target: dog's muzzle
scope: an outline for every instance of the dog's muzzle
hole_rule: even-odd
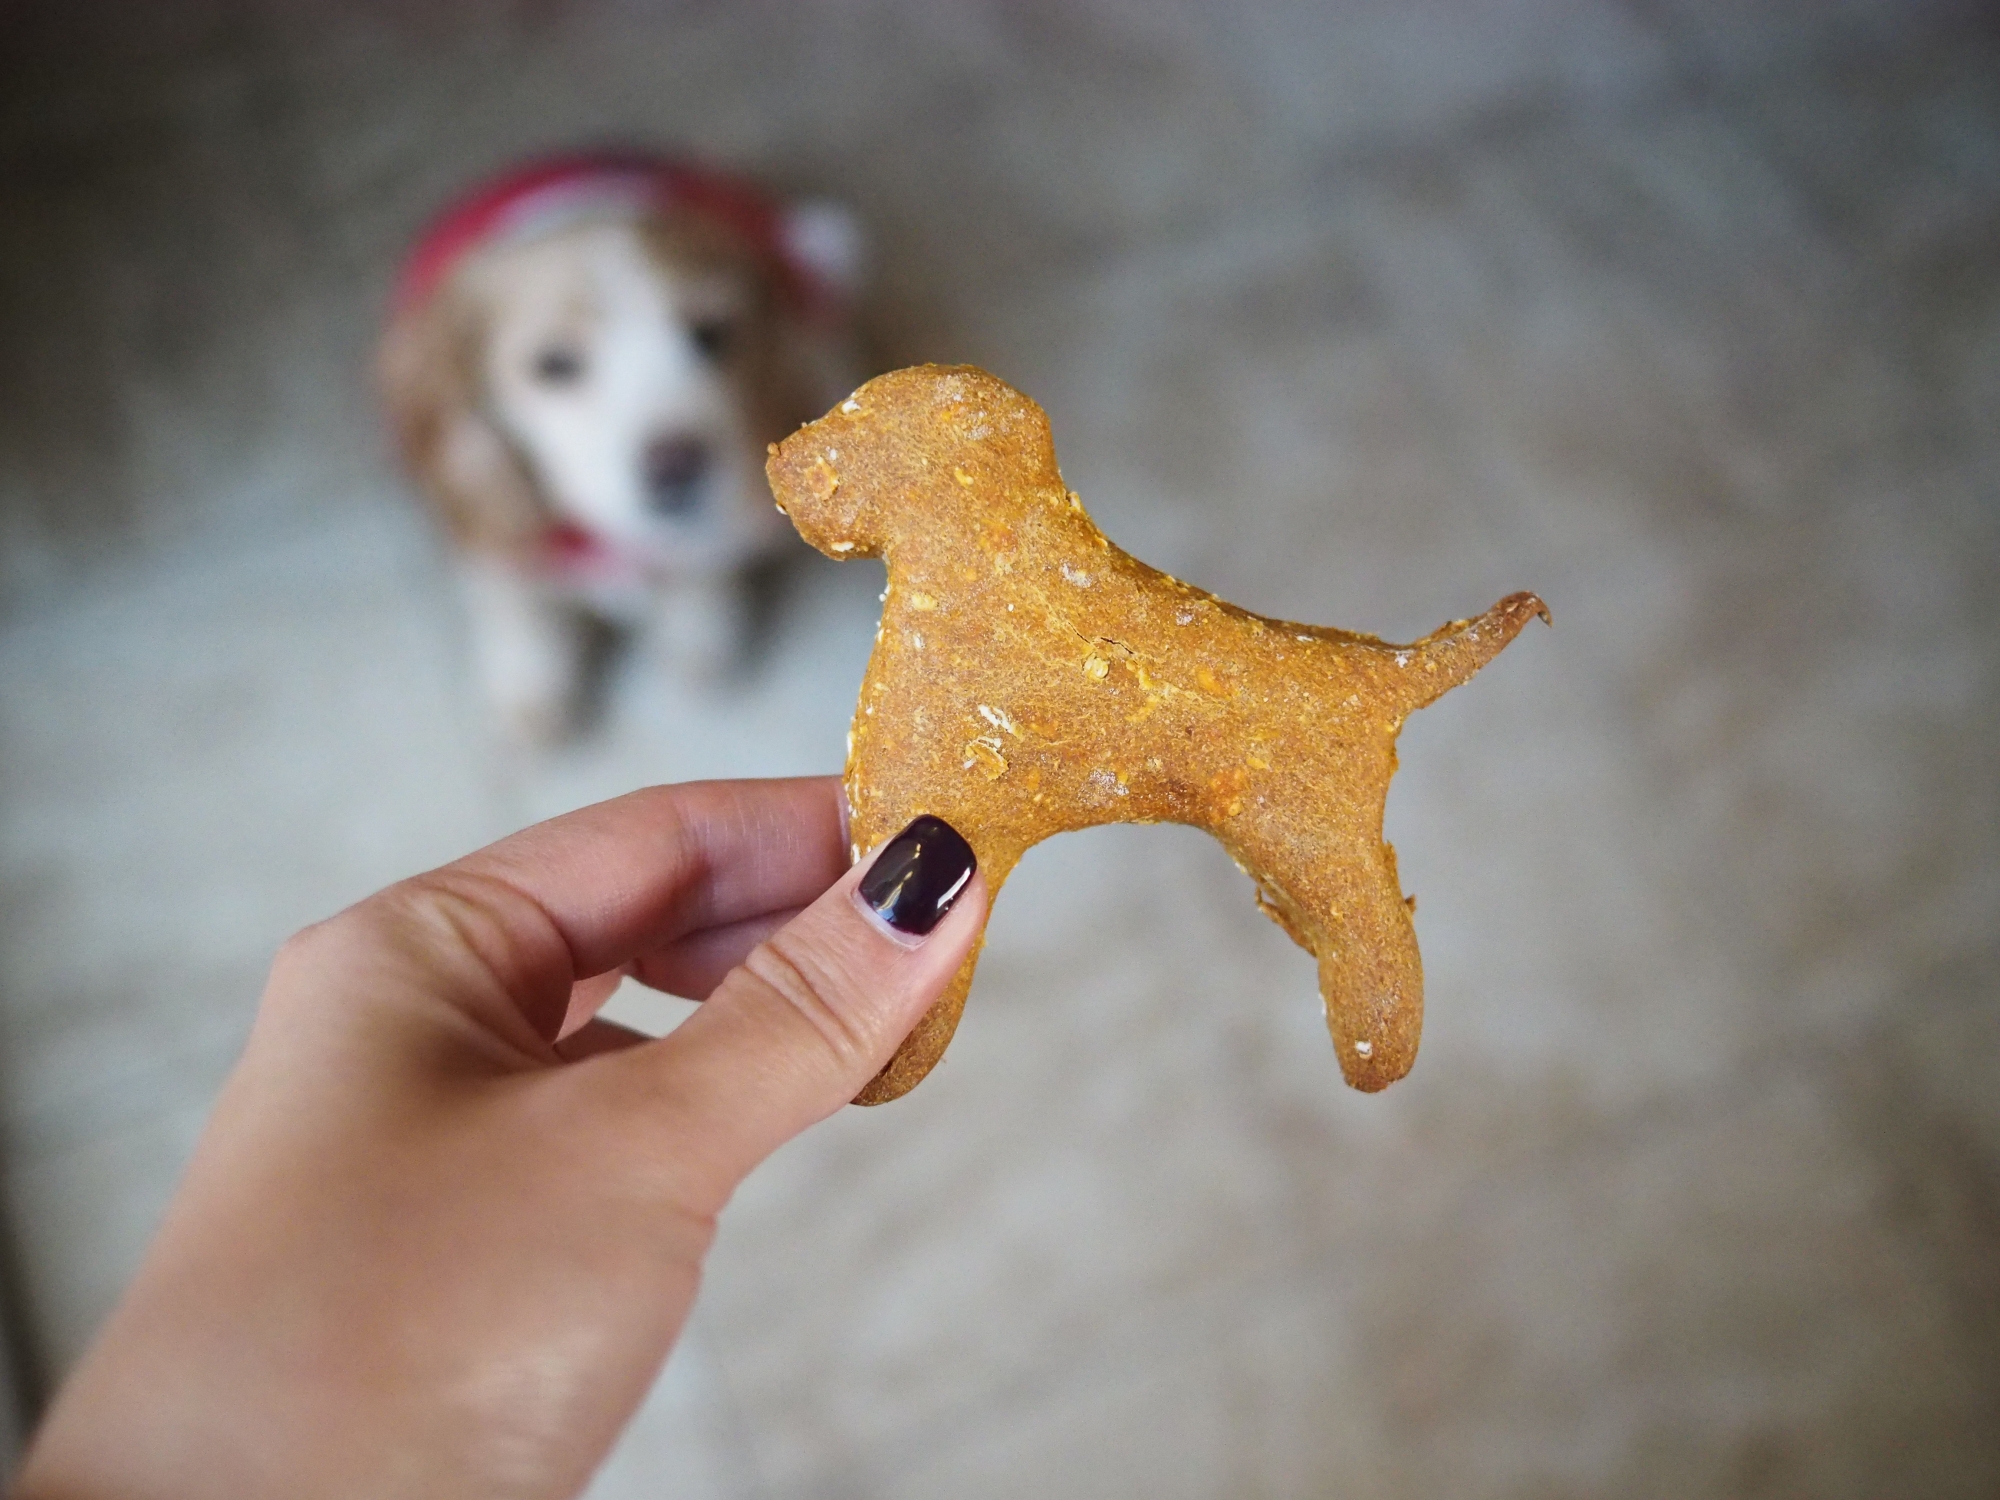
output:
[[[678,436],[655,439],[647,445],[642,458],[642,474],[647,503],[655,514],[672,517],[687,517],[702,506],[712,466],[711,454],[707,445],[697,438]]]

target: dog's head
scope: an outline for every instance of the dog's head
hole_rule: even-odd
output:
[[[747,561],[782,533],[761,474],[765,445],[809,416],[826,398],[812,365],[827,322],[802,306],[788,266],[741,226],[695,204],[649,198],[598,205],[469,246],[398,310],[381,345],[380,376],[405,459],[463,545],[529,556],[554,527],[577,530],[663,574]]]

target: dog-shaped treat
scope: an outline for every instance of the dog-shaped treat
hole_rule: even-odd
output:
[[[883,375],[771,450],[768,472],[777,501],[806,540],[831,557],[883,556],[889,572],[882,620],[853,723],[846,778],[855,859],[922,812],[945,818],[971,841],[994,894],[1029,846],[1062,831],[1112,822],[1183,822],[1212,832],[1256,882],[1259,906],[1317,958],[1328,1023],[1346,1081],[1370,1092],[1399,1079],[1413,1063],[1421,1021],[1421,970],[1411,917],[1381,825],[1399,730],[1408,715],[1472,676],[1546,606],[1526,592],[1404,647],[1356,633],[1260,618],[1140,563],[1108,542],[1063,483],[1044,412],[1025,396],[977,368],[924,366]],[[858,1101],[880,1103],[910,1090],[941,1057],[961,1014],[976,954]]]
[[[588,616],[651,630],[668,657],[691,677],[715,677],[738,657],[747,624],[745,573],[788,540],[759,474],[764,447],[852,386],[846,306],[859,266],[858,230],[832,204],[777,205],[743,183],[646,155],[594,155],[536,164],[481,188],[438,220],[411,254],[379,355],[380,380],[404,460],[442,520],[465,584],[476,670],[507,725],[528,739],[557,738],[573,726],[582,706]]]

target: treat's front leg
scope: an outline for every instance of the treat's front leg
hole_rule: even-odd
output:
[[[941,1059],[960,1021],[979,955],[976,947],[937,1002],[931,1007],[882,1070],[855,1096],[854,1104],[871,1105],[892,1101],[913,1089]]]
[[[926,813],[946,819],[973,843],[991,902],[1018,856],[993,847],[975,832],[976,823],[950,804],[945,788],[924,788],[908,774],[908,765],[876,767],[868,742],[858,739],[845,779],[850,808],[850,838],[861,856],[895,835],[913,819]],[[946,990],[923,1017],[877,1076],[857,1096],[854,1103],[868,1105],[888,1102],[914,1089],[940,1060],[960,1021],[984,938],[983,926],[978,942]]]

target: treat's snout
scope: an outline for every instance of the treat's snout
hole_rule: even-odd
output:
[[[839,436],[827,432],[832,416],[807,425],[770,448],[766,471],[775,502],[807,543],[839,561],[851,556],[873,556],[880,551],[880,538],[865,498],[865,483],[843,459]]]
[[[826,414],[772,447],[766,470],[778,505],[810,545],[835,558],[881,555],[914,529],[929,533],[966,523],[986,495],[1025,492],[1064,494],[1045,415],[1028,397],[976,367],[923,365],[872,379]]]

